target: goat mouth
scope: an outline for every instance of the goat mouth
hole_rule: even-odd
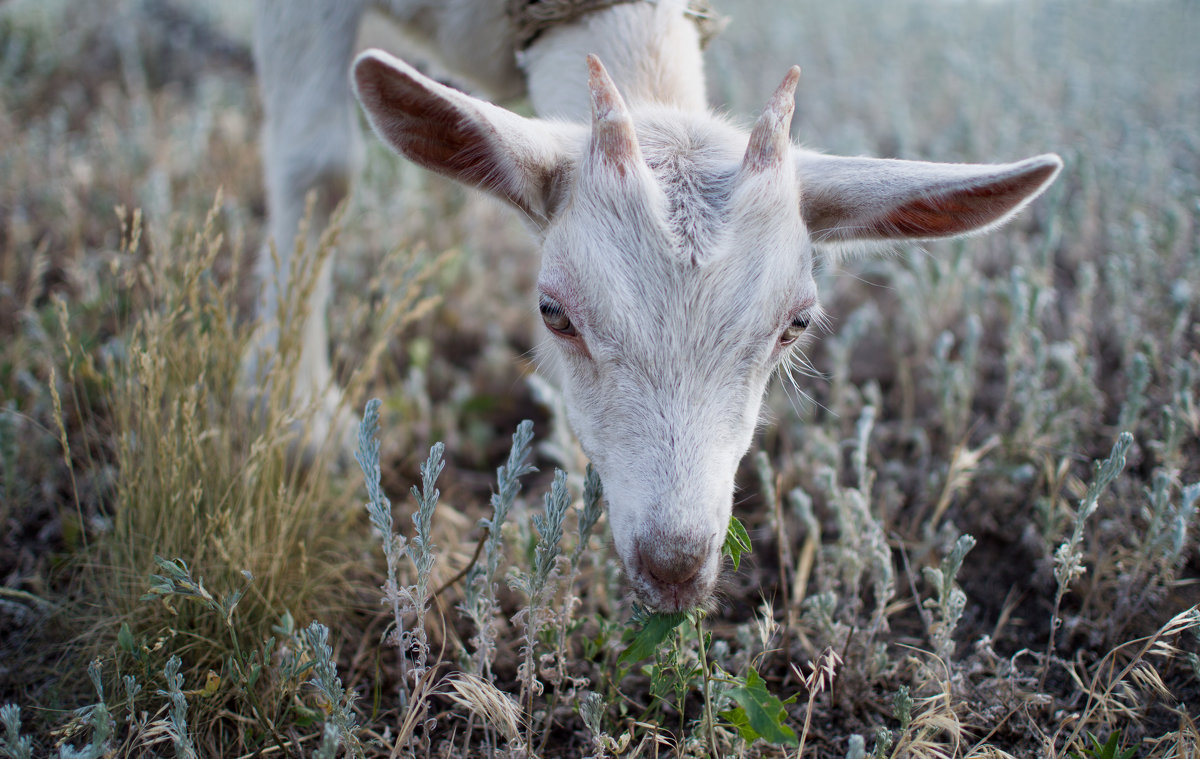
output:
[[[704,604],[710,599],[715,589],[718,573],[712,570],[711,560],[706,561],[688,576],[668,581],[656,576],[638,554],[630,573],[633,590],[639,601],[654,611],[662,613],[673,613],[686,611]]]
[[[691,581],[687,583],[669,584],[661,583],[644,577],[635,589],[641,601],[653,611],[664,613],[684,612],[704,604],[711,596],[716,582]]]

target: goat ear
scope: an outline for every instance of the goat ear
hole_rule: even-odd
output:
[[[802,213],[815,243],[947,238],[982,231],[1003,223],[1050,184],[1063,165],[1058,155],[1047,154],[1008,164],[943,164],[885,159],[832,157],[799,150],[796,161],[802,199]]]
[[[544,227],[557,206],[568,172],[567,127],[525,118],[436,82],[402,61],[380,50],[367,50],[356,59],[353,68],[354,88],[375,132],[395,150],[420,165],[468,185],[475,186],[514,205],[540,227]]]

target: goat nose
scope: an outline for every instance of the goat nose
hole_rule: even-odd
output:
[[[707,560],[707,540],[672,539],[656,536],[648,540],[638,539],[637,544],[637,552],[643,569],[655,581],[663,585],[681,585],[687,583],[697,576]]]

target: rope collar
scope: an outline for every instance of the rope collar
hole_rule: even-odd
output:
[[[542,34],[555,26],[572,22],[588,14],[618,5],[633,2],[654,2],[654,0],[508,0],[508,15],[513,28],[517,51],[523,51]],[[709,43],[726,25],[727,19],[717,14],[708,0],[689,0],[685,14],[697,24],[702,47],[706,47]]]

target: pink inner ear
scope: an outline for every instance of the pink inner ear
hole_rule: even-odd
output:
[[[358,95],[377,133],[396,150],[418,164],[460,182],[477,187],[503,199],[522,210],[531,220],[544,222],[554,206],[564,167],[553,147],[537,139],[551,134],[537,131],[532,122],[426,78],[401,61],[370,52],[361,55],[353,70]]]
[[[359,94],[377,130],[390,145],[416,163],[466,183],[494,190],[501,188],[486,185],[497,157],[492,155],[480,123],[468,109],[432,91],[423,83],[381,61],[368,58],[356,65],[355,74]]]
[[[1003,222],[1044,189],[1062,167],[1062,160],[1050,153],[1009,164],[944,164],[890,159],[848,158],[799,152],[798,165],[804,217],[815,242],[839,242],[945,238],[977,232]]]
[[[869,224],[873,232],[883,238],[931,238],[955,236],[988,226],[1001,220],[1016,209],[1043,185],[1059,168],[1053,164],[1043,164],[1012,176],[995,179],[976,187],[959,188],[948,192],[910,199],[890,209]]]

